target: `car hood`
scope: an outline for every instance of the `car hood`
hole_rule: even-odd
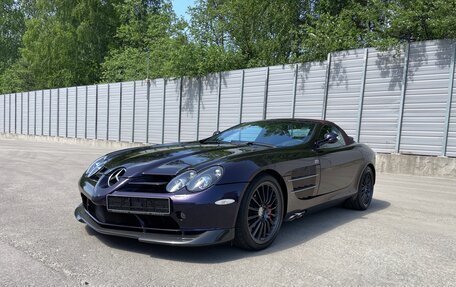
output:
[[[213,164],[219,164],[223,162],[228,161],[235,156],[258,152],[269,148],[264,146],[250,145],[245,144],[241,145],[225,144],[202,144],[197,142],[193,143],[186,143],[163,145],[159,145],[127,149],[118,151],[107,155],[104,165],[108,171],[117,168],[122,167],[126,169],[125,177],[131,177],[146,174],[174,175],[185,169],[189,168],[200,169]]]

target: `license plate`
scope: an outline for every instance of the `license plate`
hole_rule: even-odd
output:
[[[166,198],[145,198],[139,197],[119,196],[107,195],[107,210],[111,212],[126,213],[139,214],[162,215],[170,215],[170,200]]]

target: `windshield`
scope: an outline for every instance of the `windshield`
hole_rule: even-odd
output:
[[[280,121],[265,121],[263,122],[258,122],[242,124],[231,128],[209,138],[204,141],[204,143],[218,142],[219,143],[249,143],[266,144],[276,146],[292,146],[302,144],[309,141],[315,127],[315,123],[310,122]]]

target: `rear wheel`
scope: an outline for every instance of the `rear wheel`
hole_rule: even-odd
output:
[[[260,250],[266,248],[273,242],[277,235],[281,226],[283,218],[283,197],[277,180],[271,176],[264,175],[259,177],[251,183],[245,194],[241,203],[236,225],[235,245],[241,248],[249,250]]]
[[[365,210],[369,207],[372,200],[374,188],[374,177],[372,169],[370,167],[366,167],[361,177],[360,182],[358,188],[358,192],[351,198],[346,201],[346,207],[358,210]]]

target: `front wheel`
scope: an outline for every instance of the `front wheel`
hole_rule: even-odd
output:
[[[372,200],[374,188],[374,177],[372,169],[370,167],[366,167],[361,177],[358,188],[358,192],[351,198],[346,201],[346,207],[358,210],[365,210],[369,207]]]
[[[283,217],[283,197],[277,180],[271,176],[267,175],[263,175],[254,180],[248,188],[242,200],[236,224],[236,233],[234,242],[237,247],[249,250],[260,250],[265,248],[272,244],[278,233],[282,223]]]

